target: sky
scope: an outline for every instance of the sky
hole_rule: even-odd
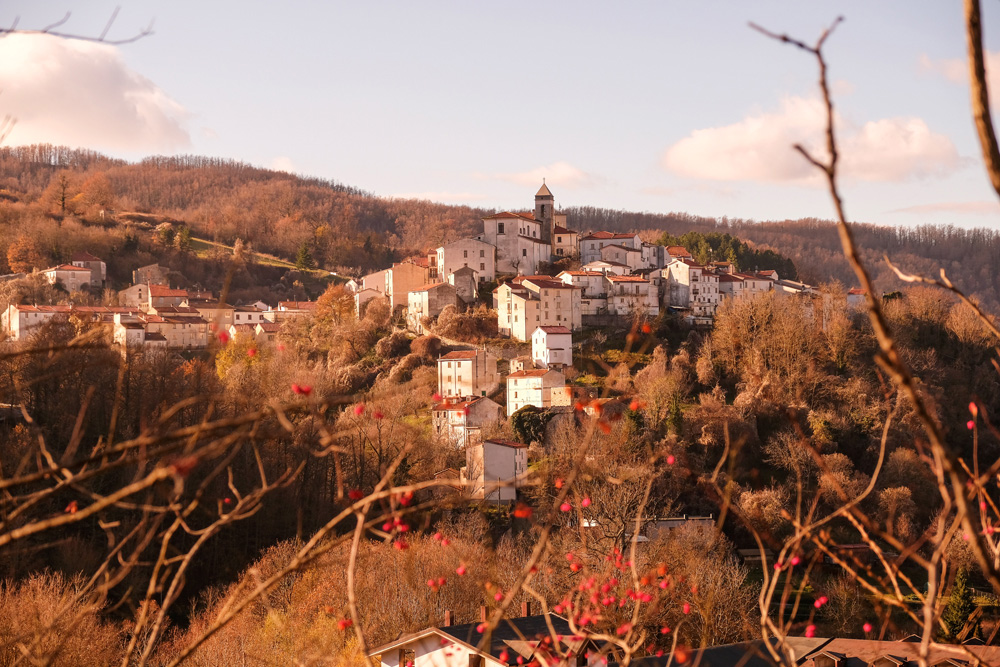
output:
[[[236,159],[264,167],[335,180],[381,195],[517,210],[529,208],[544,177],[560,206],[589,206],[763,220],[834,216],[823,182],[791,145],[822,146],[824,121],[814,58],[751,30],[749,22],[811,42],[838,16],[845,17],[826,45],[843,165],[842,187],[849,219],[890,225],[949,224],[995,228],[1000,224],[1000,205],[982,166],[970,112],[961,0],[714,1],[408,1],[344,2],[193,0],[0,0],[0,25],[31,30],[68,18],[58,31],[99,37],[118,6],[107,40],[128,39],[152,24],[152,35],[120,45],[25,34],[0,36],[0,113],[17,121],[5,144],[48,143],[82,147],[133,160],[152,154],[196,154]],[[985,3],[983,21],[995,90],[1000,90],[1000,7]]]

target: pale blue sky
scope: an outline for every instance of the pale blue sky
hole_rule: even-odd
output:
[[[749,30],[748,20],[812,41],[838,14],[846,19],[829,42],[828,56],[843,128],[847,211],[855,219],[891,224],[942,223],[995,226],[1000,212],[979,162],[964,78],[964,43],[960,0],[705,2],[238,2],[208,0],[88,1],[24,0],[0,3],[0,22],[8,26],[18,14],[21,28],[38,27],[74,12],[64,31],[98,35],[116,5],[123,6],[109,37],[127,37],[154,20],[155,35],[114,49],[0,38],[0,111],[19,118],[8,144],[45,140],[84,146],[131,158],[151,153],[176,152],[223,156],[333,179],[383,195],[418,195],[440,201],[506,208],[525,208],[544,174],[560,204],[768,219],[832,215],[827,195],[790,149],[792,141],[817,142],[819,135],[815,64],[808,56]],[[1000,32],[1000,10],[985,6],[987,38]]]

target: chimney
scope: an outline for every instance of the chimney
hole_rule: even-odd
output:
[[[521,617],[527,617],[531,615],[530,610],[530,602],[526,600],[521,603]]]
[[[480,622],[484,623],[487,622],[487,609],[485,605],[481,605],[481,613]]]
[[[443,627],[450,627],[453,623],[453,614],[451,610],[446,610],[445,613]]]

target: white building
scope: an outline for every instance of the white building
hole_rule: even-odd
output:
[[[690,309],[692,316],[697,319],[713,318],[720,299],[719,286],[719,276],[711,272],[707,268],[688,259],[674,259],[661,271],[664,284],[664,299],[669,306]]]
[[[45,269],[42,274],[50,284],[60,283],[68,292],[78,291],[85,287],[89,289],[91,285],[91,269],[71,264],[63,264],[51,268]]]
[[[560,218],[565,221],[565,215],[561,215],[557,214],[557,224],[553,227],[552,238],[553,254],[558,257],[570,257],[579,254],[579,234],[575,231],[568,228],[558,223]]]
[[[556,277],[565,283],[581,288],[581,315],[586,316],[607,314],[608,310],[607,289],[608,283],[605,279],[605,273],[599,271],[585,270],[563,271]]]
[[[536,368],[557,370],[572,366],[572,332],[564,326],[547,326],[536,328],[532,335],[532,362]]]
[[[554,212],[554,197],[544,183],[536,194],[534,211],[525,213],[503,212],[483,218],[484,230],[479,239],[496,247],[496,272],[501,273],[512,273],[522,275],[532,275],[537,273],[539,263],[551,261],[553,254],[553,243],[556,238],[562,239],[557,244],[566,255],[571,240],[575,233],[565,228],[565,216]],[[560,234],[553,234],[558,227]]]
[[[607,289],[607,310],[609,314],[624,316],[644,315],[650,317],[656,317],[659,313],[658,295],[651,281],[639,276],[623,276],[609,275],[604,278],[608,284]]]
[[[602,261],[611,262],[628,266],[630,272],[634,272],[646,267],[642,249],[616,244],[602,246],[600,253],[600,258]]]
[[[550,408],[553,404],[553,390],[563,389],[566,385],[564,375],[558,371],[547,369],[520,370],[507,376],[507,416],[512,415],[518,410],[528,405],[532,405],[540,409]]]
[[[104,261],[97,257],[87,252],[77,252],[72,255],[70,263],[75,266],[89,270],[91,274],[90,283],[91,288],[99,289],[104,286],[106,279],[106,265]]]
[[[575,635],[567,620],[557,615],[529,616],[527,609],[523,609],[521,617],[504,619],[487,637],[479,631],[478,625],[487,620],[485,615],[466,625],[452,625],[449,611],[441,627],[430,627],[413,633],[405,634],[390,642],[369,651],[369,658],[378,657],[382,667],[503,667],[508,665],[541,664],[539,654],[589,656],[584,659],[574,659],[571,664],[595,667],[606,660],[607,651],[593,640]],[[553,661],[550,656],[544,664],[566,664],[566,661]],[[547,645],[552,649],[539,649]]]
[[[426,285],[409,292],[407,314],[406,320],[408,329],[420,335],[426,332],[422,320],[427,317],[436,318],[447,305],[459,305],[459,300],[456,289],[451,283],[437,283],[432,285]]]
[[[461,350],[448,353],[438,359],[438,393],[443,397],[451,399],[465,397],[485,396],[499,386],[499,379],[496,356],[483,350]]]
[[[466,465],[462,471],[468,494],[471,498],[503,503],[511,503],[517,500],[517,490],[522,484],[527,471],[527,445],[507,440],[491,439],[466,448]]]
[[[581,236],[579,240],[580,248],[580,261],[585,264],[594,261],[601,260],[601,250],[607,245],[620,245],[637,249],[641,249],[641,242],[638,234],[615,233],[604,231],[598,231]]]
[[[631,272],[630,267],[626,264],[611,261],[607,261],[599,259],[582,265],[581,270],[594,272],[598,272],[604,274],[625,275]]]
[[[464,267],[470,267],[478,273],[478,280],[485,282],[495,281],[497,248],[489,243],[475,239],[462,239],[437,248],[436,270],[438,279],[444,280],[452,273]]]
[[[481,431],[482,427],[489,423],[503,418],[503,407],[487,397],[479,396],[468,400],[442,401],[432,407],[432,422],[435,435],[440,439],[458,448],[482,442]]]
[[[565,326],[573,330],[582,329],[582,316],[581,289],[548,276],[529,276],[499,286],[495,291],[498,314],[498,332],[521,341],[528,341],[531,334],[538,326]]]

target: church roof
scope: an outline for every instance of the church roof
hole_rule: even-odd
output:
[[[553,197],[552,193],[547,187],[543,180],[543,184],[535,196],[538,197]]]

